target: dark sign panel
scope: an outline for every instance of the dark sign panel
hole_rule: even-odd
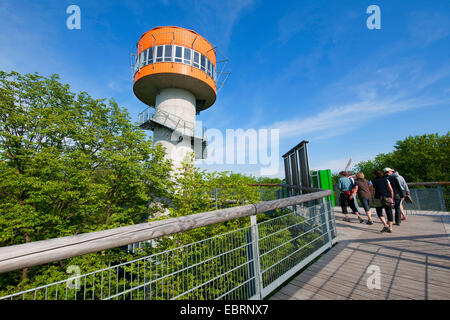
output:
[[[286,181],[287,184],[295,185],[303,187],[311,187],[311,181],[309,167],[309,160],[308,156],[307,145],[308,141],[303,141],[283,155],[285,169]]]

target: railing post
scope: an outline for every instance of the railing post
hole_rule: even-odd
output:
[[[251,234],[253,254],[254,275],[255,279],[255,289],[256,297],[261,300],[262,298],[262,276],[260,270],[260,262],[259,247],[258,243],[259,239],[258,230],[257,219],[256,215],[250,216],[251,230]]]
[[[324,209],[325,218],[326,224],[326,230],[327,230],[329,245],[331,249],[332,246],[332,237],[329,225],[328,207],[327,203],[324,196],[324,198],[322,198],[322,202]]]
[[[218,197],[217,188],[214,189],[215,205],[217,211],[218,208]]]
[[[444,196],[442,186],[440,185],[438,185],[437,188],[438,195],[440,203],[441,209],[443,211],[447,211],[446,208]]]
[[[415,191],[414,192],[416,200],[417,206],[417,210],[421,210],[420,205],[420,201],[419,196],[417,190],[418,189],[411,189]]]

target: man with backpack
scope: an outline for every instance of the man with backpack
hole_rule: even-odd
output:
[[[406,197],[410,195],[410,191],[408,186],[403,176],[402,176],[397,172],[399,171],[394,171],[392,175],[393,177],[397,178],[400,184],[401,190],[402,188],[402,198],[400,201],[400,210],[402,218],[402,220],[407,220],[406,215],[404,211],[403,205],[403,201],[404,201]]]
[[[394,192],[394,196],[395,220],[395,225],[400,226],[401,222],[401,207],[400,209],[401,202],[405,195],[399,181],[398,177],[393,175],[394,170],[388,167],[383,169],[384,173],[391,185]]]

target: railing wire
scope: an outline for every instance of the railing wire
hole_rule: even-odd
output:
[[[322,253],[336,241],[336,232],[331,204],[320,200],[279,209],[273,218],[213,237],[160,252],[153,253],[130,261],[117,264],[95,271],[71,277],[67,280],[63,280],[5,296],[0,299],[45,300],[178,300],[184,299],[195,300],[237,300],[260,299],[269,294],[273,286],[285,281],[287,276],[304,262]],[[257,237],[252,231],[254,227]]]

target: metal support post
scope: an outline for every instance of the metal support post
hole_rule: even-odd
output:
[[[328,235],[328,242],[331,249],[332,246],[332,237],[329,225],[328,206],[326,201],[325,198],[322,198],[322,202],[324,210],[325,216],[326,228]]]
[[[421,210],[420,205],[420,201],[419,196],[417,190],[418,189],[411,189],[415,191],[414,192],[416,200],[417,206],[417,210]]]
[[[251,229],[251,233],[253,248],[253,260],[255,275],[254,273],[255,281],[255,287],[256,295],[257,299],[262,299],[262,276],[260,270],[260,264],[259,247],[258,243],[259,239],[257,221],[256,215],[250,216]]]
[[[444,196],[442,186],[440,185],[438,185],[437,188],[438,195],[440,203],[441,209],[441,211],[447,211],[446,208]]]
[[[218,208],[218,198],[217,200],[218,196],[217,189],[216,187],[214,190],[215,202],[216,211]]]

